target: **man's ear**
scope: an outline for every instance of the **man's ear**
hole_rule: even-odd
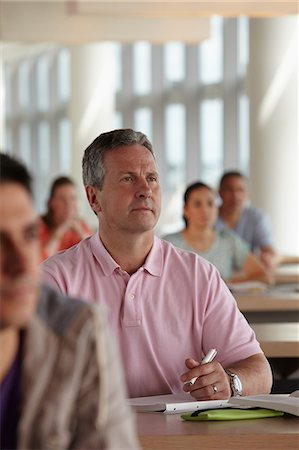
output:
[[[89,185],[88,184],[85,188],[88,201],[90,205],[92,210],[97,214],[101,211],[101,207],[100,202],[98,196],[99,189],[93,186]]]

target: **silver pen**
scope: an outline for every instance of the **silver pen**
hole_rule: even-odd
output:
[[[217,354],[217,350],[213,348],[214,349],[210,349],[202,360],[200,365],[208,363],[212,361],[214,361],[213,360]],[[189,382],[188,384],[194,385],[198,377],[193,377]]]

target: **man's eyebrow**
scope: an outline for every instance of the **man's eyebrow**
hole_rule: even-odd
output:
[[[121,175],[136,175],[140,172],[136,171],[128,170],[126,171],[119,171],[118,174]],[[147,173],[146,171],[146,175],[152,175],[159,176],[159,175],[157,171],[148,171]]]
[[[156,175],[154,176],[159,177],[159,173],[156,171],[151,171],[146,174],[148,175]]]

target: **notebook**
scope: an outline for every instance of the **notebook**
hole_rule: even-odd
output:
[[[171,414],[180,413],[198,410],[221,408],[227,407],[228,400],[197,401],[187,393],[181,393],[179,394],[170,394],[154,396],[133,398],[129,399],[129,404],[138,412],[158,412],[166,414]]]
[[[236,397],[232,397],[229,401],[229,406],[231,406],[243,408],[258,407],[276,410],[277,411],[281,411],[298,416],[299,418],[299,389],[289,394],[263,394],[252,396]]]

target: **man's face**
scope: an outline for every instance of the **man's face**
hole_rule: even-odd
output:
[[[227,209],[237,210],[241,210],[243,209],[248,198],[248,194],[247,189],[246,182],[244,178],[236,176],[230,176],[223,182],[219,192],[223,203],[223,207]]]
[[[40,258],[38,233],[36,217],[30,195],[20,184],[12,182],[4,182],[0,184],[0,327],[14,327],[19,328],[25,326],[31,318],[35,309],[38,296],[40,275],[38,266]]]
[[[130,146],[124,146],[110,151],[106,153],[104,163],[105,161],[106,173],[102,190],[97,192],[97,197],[99,205],[98,213],[101,226],[114,231],[129,233],[141,233],[152,230],[156,224],[160,215],[161,195],[157,167],[153,156],[150,151],[143,146],[137,144]]]

